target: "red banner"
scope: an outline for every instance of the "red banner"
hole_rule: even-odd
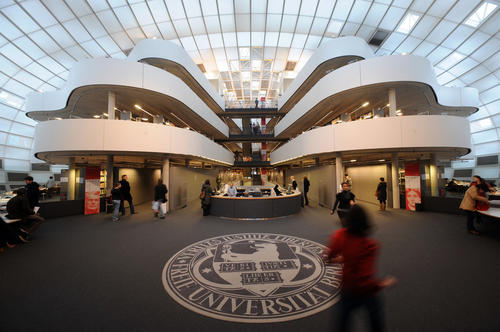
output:
[[[421,198],[420,175],[420,166],[418,162],[414,163],[405,163],[405,188],[406,206],[406,210],[416,211],[416,203],[421,203]]]
[[[85,183],[85,206],[84,213],[85,215],[94,214],[98,214],[100,211],[100,167],[90,166],[86,168]]]

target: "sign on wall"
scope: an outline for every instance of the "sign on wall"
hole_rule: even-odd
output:
[[[420,175],[420,166],[418,162],[414,163],[405,163],[405,188],[406,206],[406,210],[416,211],[416,203],[421,203],[421,189],[420,184],[421,180]]]
[[[85,208],[84,215],[94,214],[98,214],[100,211],[100,167],[96,166],[97,167],[86,167],[85,182]]]

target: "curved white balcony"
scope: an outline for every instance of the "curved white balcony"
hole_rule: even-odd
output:
[[[319,66],[325,62],[336,58],[345,57],[350,57],[353,59],[366,59],[374,57],[374,53],[367,43],[361,38],[353,36],[346,36],[333,39],[319,47],[310,58],[291,83],[278,100],[278,107],[281,108],[311,75]]]
[[[225,99],[219,95],[216,90],[201,71],[184,49],[176,44],[170,41],[158,39],[144,39],[139,42],[132,50],[128,56],[128,60],[135,61],[139,61],[151,59],[156,59],[163,60],[175,63],[184,68],[201,86],[223,111],[225,107]]]
[[[339,152],[344,153],[350,152],[371,153],[406,151],[434,151],[451,152],[457,155],[464,155],[470,151],[470,134],[469,121],[463,117],[440,115],[423,115],[419,116],[388,117],[349,122],[322,127],[308,131],[291,140],[271,153],[271,164],[275,165],[306,157]]]
[[[160,124],[144,123],[128,121],[114,120],[84,119],[68,119],[39,122],[35,128],[34,141],[34,155],[41,159],[50,161],[52,155],[63,155],[72,156],[81,154],[104,155],[112,154],[129,155],[162,155],[187,157],[193,159],[200,159],[212,161],[219,164],[232,165],[234,161],[233,154],[228,150],[199,133],[189,130]]]
[[[79,62],[72,67],[66,85],[60,90],[50,92],[29,94],[26,100],[26,110],[30,116],[36,118],[36,111],[50,111],[63,110],[67,107],[70,97],[78,98],[78,88],[86,88],[85,94],[94,86],[96,91],[105,91],[106,87],[116,89],[121,87],[141,89],[145,92],[157,93],[165,96],[165,103],[172,98],[185,105],[198,120],[205,121],[207,126],[211,126],[223,136],[228,136],[229,128],[207,105],[196,93],[178,77],[166,71],[150,65],[126,60],[108,59],[93,59]],[[54,112],[54,116],[61,116],[59,112]]]
[[[343,92],[343,97],[349,94],[349,90],[360,88],[370,88],[380,85],[386,88],[403,84],[410,87],[426,86],[432,89],[425,97],[429,106],[437,106],[463,108],[469,108],[461,114],[456,115],[467,115],[474,112],[479,102],[478,91],[474,88],[455,88],[439,86],[433,68],[427,59],[417,56],[406,55],[408,56],[395,55],[391,56],[377,57],[359,61],[342,67],[326,75],[315,84],[277,124],[275,128],[275,135],[279,135],[322,102],[331,99],[333,104],[335,96]],[[360,100],[360,105],[365,100]],[[453,110],[447,110],[449,114]]]

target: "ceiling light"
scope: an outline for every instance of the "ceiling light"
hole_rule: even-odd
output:
[[[142,118],[143,121],[148,121],[148,118]]]
[[[404,56],[408,54],[407,52],[403,52],[400,54]]]
[[[62,118],[60,117],[56,117],[53,119],[58,120],[62,120]]]
[[[136,104],[133,106],[137,109],[143,110],[142,109],[142,107],[140,105]]]
[[[99,119],[101,116],[99,115],[93,115],[93,118]]]
[[[368,101],[364,103],[363,102],[362,107],[365,107],[369,105],[369,102]]]
[[[358,160],[354,159],[351,159],[350,162],[356,162]]]
[[[488,2],[484,2],[465,22],[465,24],[473,27],[477,27],[494,11],[497,7],[497,5],[493,3]]]
[[[384,162],[386,160],[384,159],[381,159],[377,161],[381,162]]]
[[[108,114],[107,113],[103,113],[103,116],[108,117]]]
[[[402,21],[396,31],[400,32],[401,33],[408,34],[413,28],[417,22],[420,17],[421,16],[412,13],[408,13]]]

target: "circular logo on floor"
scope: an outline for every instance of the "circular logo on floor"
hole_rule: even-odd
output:
[[[287,321],[312,315],[325,309],[337,302],[341,283],[341,266],[337,264],[326,265],[322,262],[321,255],[326,246],[312,241],[287,235],[260,233],[246,233],[221,236],[204,240],[191,245],[178,252],[165,265],[162,276],[163,285],[170,296],[183,306],[202,315],[229,321],[261,323]]]

